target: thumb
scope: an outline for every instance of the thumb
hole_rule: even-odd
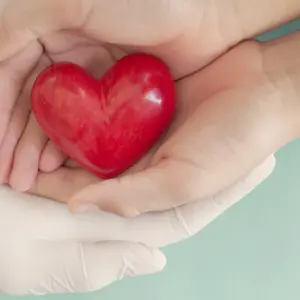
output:
[[[105,211],[115,213],[127,217],[135,217],[142,213],[165,210],[198,200],[199,192],[199,170],[193,166],[185,164],[185,162],[166,160],[153,167],[137,173],[126,175],[122,177],[107,180],[97,183],[89,185],[71,196],[68,202],[70,211],[78,213],[85,213],[92,210],[100,209]]]
[[[29,193],[48,198],[53,199],[59,202],[68,203],[71,211],[82,213],[99,208],[104,211],[116,213],[122,216],[133,217],[145,212],[154,211],[161,211],[193,201],[198,200],[199,190],[199,176],[197,169],[184,163],[173,161],[165,161],[155,166],[141,172],[129,174],[125,176],[98,182],[98,178],[82,169],[78,168],[73,169],[63,167],[51,173],[39,173],[36,180]]]

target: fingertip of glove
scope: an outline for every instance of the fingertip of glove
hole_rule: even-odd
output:
[[[157,249],[148,247],[144,245],[140,244],[134,244],[129,247],[128,252],[124,254],[123,258],[125,267],[125,272],[124,276],[128,276],[132,277],[132,276],[148,274],[154,273],[163,270],[166,264],[166,257],[162,252]]]

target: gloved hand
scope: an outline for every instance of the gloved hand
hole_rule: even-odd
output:
[[[70,217],[65,207],[32,197],[19,194],[6,187],[0,187],[0,196],[0,293],[12,295],[25,295],[29,294],[40,295],[58,293],[85,292],[98,290],[113,282],[128,276],[133,276],[147,274],[162,270],[165,264],[165,257],[159,250],[142,244],[126,241],[101,241],[95,236],[88,242],[84,242],[85,238],[89,236],[92,232],[79,230],[88,224],[82,220]],[[106,234],[110,235],[109,227]],[[93,221],[97,227],[97,222]]]
[[[125,276],[132,276],[150,273],[161,270],[165,264],[165,257],[155,248],[165,246],[185,239],[195,234],[233,204],[242,198],[266,178],[273,170],[275,163],[274,157],[270,157],[267,161],[231,187],[219,194],[209,198],[164,212],[154,214],[150,213],[142,215],[136,218],[126,219],[116,215],[103,212],[92,213],[87,215],[71,215],[65,205],[29,195],[18,193],[6,187],[0,187],[0,291],[11,295],[42,294],[91,291],[100,289],[108,284]],[[54,181],[52,188],[56,188]]]

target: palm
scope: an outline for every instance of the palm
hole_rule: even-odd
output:
[[[144,50],[140,48],[131,48],[130,52],[127,48],[105,44],[83,36],[78,33],[72,32],[61,32],[45,37],[42,41],[44,48],[43,63],[39,65],[39,69],[45,69],[50,63],[57,62],[66,61],[78,64],[86,69],[97,78],[101,78],[105,71],[114,64],[116,60],[131,52]],[[165,139],[169,137],[174,130],[181,125],[184,120],[195,108],[196,103],[190,103],[189,99],[183,99],[179,96],[178,103],[178,111],[168,134]],[[136,172],[145,168],[151,161],[151,159],[156,150],[164,140],[161,140],[148,154],[129,170],[131,172]],[[187,81],[182,79],[177,79],[176,84],[181,89],[177,92],[180,94],[181,90],[186,88],[179,83]],[[163,55],[159,56],[159,48],[156,48],[155,55],[163,59]],[[161,49],[161,53],[164,53],[164,45]],[[66,165],[70,165],[70,160]],[[75,163],[71,163],[72,167]],[[173,66],[176,65],[175,61]]]
[[[99,78],[120,58],[129,53],[129,51],[117,46],[112,46],[86,37],[77,32],[62,32],[48,36],[42,41],[45,49],[45,55],[49,58],[49,62],[55,62],[68,61],[80,65],[89,71],[95,78]],[[69,160],[66,165],[73,167],[77,165]],[[149,158],[150,154],[142,160],[144,162]],[[141,163],[136,166],[140,169],[142,165],[146,164]],[[44,67],[48,66],[44,63]]]
[[[191,121],[187,122],[202,103],[214,94],[218,86],[206,84],[202,85],[200,90],[195,91],[194,80],[195,76],[203,76],[204,71],[200,71],[194,75],[185,74],[177,69],[177,72],[185,75],[185,77],[176,81],[177,93],[177,104],[178,110],[166,136],[149,151],[138,163],[128,170],[125,174],[134,174],[140,171],[159,164],[161,160],[167,158],[174,166],[174,168],[182,168],[182,162],[190,160],[186,157],[186,153],[199,151],[199,145],[189,141],[188,140],[194,137],[199,126],[194,127]],[[73,32],[65,32],[45,37],[42,41],[45,48],[45,54],[51,62],[68,61],[81,65],[90,71],[94,76],[99,78],[114,62],[128,52],[129,47],[124,48],[101,43],[85,37]],[[72,171],[65,168],[60,169],[50,175],[41,173],[38,178],[38,186],[42,188],[36,193],[45,194],[49,192],[47,186],[51,187],[52,198],[65,201],[70,195],[88,185],[99,180],[98,178],[80,169],[73,162],[67,161],[66,167],[77,167]],[[59,192],[59,195],[53,195],[53,190],[61,190],[61,188],[53,189],[55,183],[49,184],[48,179],[54,179],[57,185],[63,178],[65,192]],[[165,53],[164,46],[160,47],[156,47],[154,53],[162,59],[164,55],[159,56],[159,53]],[[227,69],[229,62],[220,66],[216,73]],[[181,130],[185,136],[180,139],[175,138],[177,135],[182,135]],[[191,163],[197,165],[197,161],[192,156]],[[185,141],[188,141],[189,149],[186,149]],[[138,47],[138,51],[145,50]],[[174,60],[173,68],[177,64]],[[184,148],[185,154],[180,150]],[[207,82],[204,75],[203,81]],[[136,51],[132,47],[130,51]],[[175,139],[175,147],[172,141]],[[214,82],[219,80],[215,77]],[[184,123],[183,129],[180,129]],[[181,143],[177,143],[178,139]]]
[[[124,48],[99,42],[85,36],[77,32],[62,32],[46,36],[41,40],[44,50],[37,72],[36,71],[31,75],[34,79],[37,73],[48,66],[51,62],[69,61],[81,65],[92,73],[96,78],[100,78],[103,73],[118,59],[130,52],[137,51],[147,51],[151,53],[148,49],[144,49],[140,47],[128,47]],[[178,97],[177,101],[178,111],[171,127],[166,137],[162,140],[146,155],[135,165],[125,173],[134,173],[144,169],[152,165],[155,158],[156,151],[189,116],[199,103],[192,98],[180,97],[185,91],[186,84],[188,84],[186,70],[181,70],[177,68],[177,62],[174,57],[173,64],[169,65],[172,70],[176,69],[174,77],[179,77],[179,74],[184,75],[186,79],[177,79],[176,85],[178,88]],[[76,183],[76,190],[90,183],[99,180],[92,175],[77,169],[73,173],[79,172],[85,174]],[[160,47],[156,47],[152,53],[164,60],[165,46]],[[57,171],[65,178],[66,169],[63,168]],[[66,166],[71,167],[78,167],[73,162],[67,161]],[[43,160],[53,161],[49,156],[45,157]],[[52,170],[54,166],[48,165],[47,169]],[[184,62],[182,65],[187,66]],[[40,178],[44,175],[40,174]],[[76,177],[72,176],[72,180]]]
[[[177,81],[178,109],[176,116],[166,136],[139,162],[126,172],[126,176],[120,178],[120,190],[111,187],[117,183],[104,182],[101,186],[105,200],[106,193],[110,195],[109,202],[102,203],[102,208],[122,214],[126,214],[124,205],[129,205],[132,199],[143,199],[143,204],[137,209],[141,212],[166,209],[173,205],[183,204],[186,199],[197,199],[214,193],[230,184],[237,178],[253,168],[279,147],[280,138],[273,140],[269,130],[281,122],[280,115],[280,109],[270,97],[270,87],[269,80],[261,66],[261,52],[259,47],[249,42],[234,49],[206,68],[194,74]],[[32,192],[65,202],[74,194],[89,185],[99,180],[81,169],[74,170],[66,168],[62,168],[51,174],[40,174]],[[259,132],[260,147],[257,147],[257,132]],[[255,120],[266,120],[263,126]],[[290,137],[285,132],[282,136]]]
[[[97,77],[101,76],[117,59],[132,51],[143,51],[152,53],[168,63],[175,79],[179,79],[186,76],[202,67],[226,48],[225,44],[215,46],[215,39],[205,39],[201,42],[208,44],[211,50],[201,55],[191,45],[194,35],[179,37],[157,46],[137,46],[133,47],[129,46],[124,47],[113,45],[90,38],[94,35],[86,27],[79,30],[62,31],[40,37],[39,42],[34,42],[28,46],[26,60],[28,64],[19,63],[15,65],[23,65],[22,72],[17,68],[11,68],[12,76],[17,77],[22,74],[23,78],[18,81],[18,87],[12,87],[16,91],[21,88],[25,91],[22,97],[13,96],[10,100],[10,110],[14,112],[9,120],[10,112],[3,119],[0,153],[0,182],[7,182],[16,189],[25,190],[31,185],[38,169],[38,161],[42,171],[51,171],[57,168],[65,158],[51,143],[45,146],[46,139],[34,120],[33,115],[29,119],[30,109],[30,91],[36,75],[52,62],[63,61],[69,61],[79,64],[86,68]],[[29,117],[25,131],[24,127]],[[42,150],[44,155],[39,157]],[[39,50],[32,51],[33,47]],[[44,53],[39,53],[42,48]]]

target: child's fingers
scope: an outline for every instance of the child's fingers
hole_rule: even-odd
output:
[[[48,139],[42,130],[39,126],[32,113],[23,134],[15,150],[14,160],[13,162],[12,169],[9,180],[9,183],[13,189],[20,191],[27,191],[33,184],[38,172],[39,162],[41,154],[48,140]]]
[[[41,155],[39,163],[39,169],[44,172],[51,172],[57,169],[58,168],[66,161],[67,157],[64,153],[61,152],[55,144],[49,140],[46,146]]]
[[[22,52],[9,60],[1,64],[0,69],[0,93],[2,96],[3,103],[0,104],[0,164],[0,184],[7,183],[13,159],[15,148],[23,132],[29,117],[30,109],[30,90],[36,75],[47,62],[45,59],[41,59],[38,64],[37,61],[40,57],[41,49],[40,45],[37,43],[31,45]]]
[[[23,132],[29,117],[30,111],[30,105],[29,101],[19,101],[14,109],[11,117],[10,122],[1,145],[0,150],[0,184],[7,183],[11,169],[13,161],[15,149],[21,136]]]

